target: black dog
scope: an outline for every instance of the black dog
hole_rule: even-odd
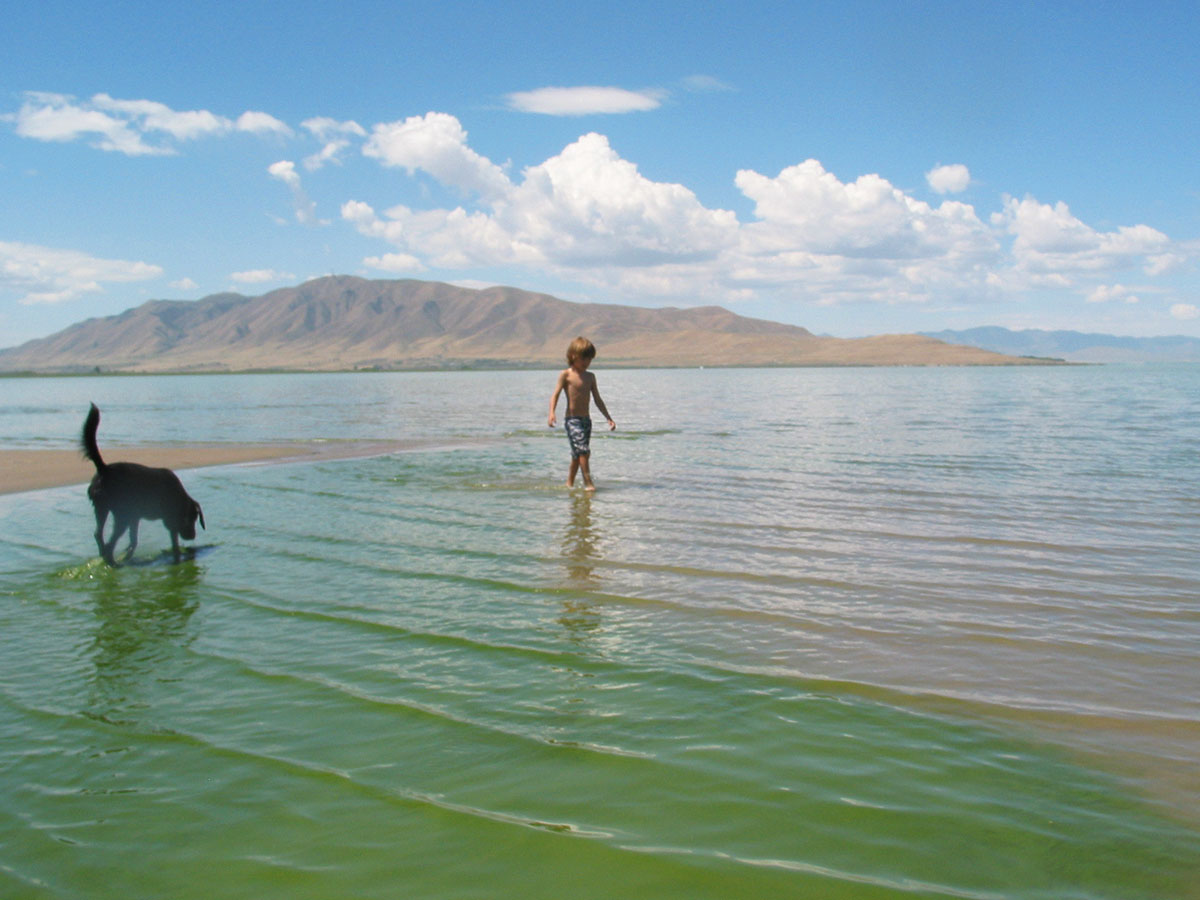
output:
[[[101,554],[110,565],[115,565],[113,552],[120,536],[128,529],[131,538],[125,559],[130,557],[137,545],[139,520],[161,520],[170,533],[175,562],[180,560],[179,536],[192,541],[196,535],[195,524],[198,518],[201,526],[206,527],[200,505],[188,495],[177,476],[170,469],[149,467],[131,462],[104,463],[95,440],[100,417],[99,409],[92,403],[83,427],[81,441],[83,454],[95,465],[97,471],[88,488],[88,495],[94,507],[96,522],[95,538]],[[113,531],[107,544],[103,538],[104,527],[110,511],[114,518]]]

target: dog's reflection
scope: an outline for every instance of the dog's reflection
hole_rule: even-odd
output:
[[[127,722],[141,719],[146,709],[153,708],[158,687],[172,680],[175,663],[193,637],[189,622],[199,604],[197,593],[201,571],[195,564],[181,564],[140,569],[136,579],[113,572],[99,584],[94,603],[97,624],[89,651],[93,668],[86,711],[90,715],[111,722]]]

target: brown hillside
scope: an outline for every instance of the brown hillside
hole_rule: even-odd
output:
[[[1032,362],[909,334],[851,340],[816,337],[803,328],[744,317],[718,307],[652,309],[605,304],[581,304],[507,287],[473,290],[442,283],[407,280],[369,280],[348,276],[330,276],[255,297],[221,293],[196,301],[153,300],[119,315],[84,321],[46,338],[0,352],[0,371],[224,371],[254,369],[342,370],[364,368],[560,365],[565,344],[577,334],[586,334],[598,345],[604,363],[646,366],[827,365],[994,365]]]

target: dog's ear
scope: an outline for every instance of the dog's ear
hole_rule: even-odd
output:
[[[196,516],[198,517],[202,528],[206,529],[202,510],[200,506],[197,502],[193,500],[193,505]]]

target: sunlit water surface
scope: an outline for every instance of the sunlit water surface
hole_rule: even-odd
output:
[[[596,496],[566,490],[567,440],[543,424],[553,376],[545,372],[38,379],[0,381],[0,447],[71,447],[90,400],[102,407],[101,446],[111,460],[129,443],[356,440],[414,442],[420,449],[339,461],[213,468],[182,473],[208,520],[193,557],[170,565],[165,530],[146,523],[133,564],[112,571],[98,561],[82,486],[0,497],[0,896],[7,898],[899,898],[1171,898],[1200,896],[1200,367],[978,369],[604,371],[599,383],[620,430],[593,439]]]

